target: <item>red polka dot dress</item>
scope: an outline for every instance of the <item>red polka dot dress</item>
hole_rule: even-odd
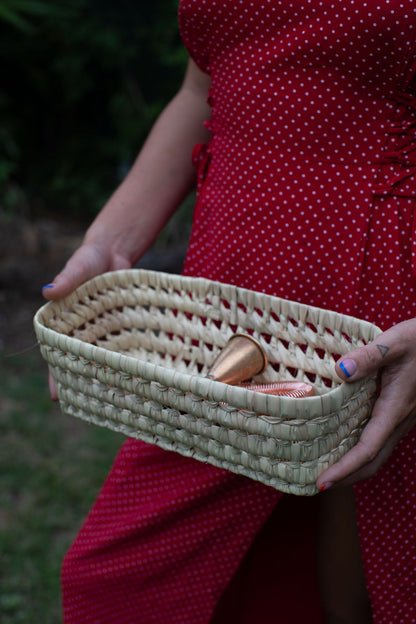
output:
[[[179,14],[182,37],[193,60],[211,76],[209,142],[195,147],[193,156],[198,175],[198,193],[185,272],[348,313],[376,323],[383,329],[416,315],[415,215],[416,192],[416,2],[408,0],[180,0]],[[67,554],[62,571],[65,624],[102,623],[208,624],[220,598],[281,494],[258,483],[130,439],[123,445],[112,470],[75,543]],[[362,552],[375,624],[416,624],[416,431],[412,432],[400,443],[389,460],[376,476],[355,486]],[[285,586],[283,565],[275,565],[275,617],[284,622],[322,623],[319,605],[306,589],[304,562],[301,558],[295,593]],[[295,547],[286,526],[281,551],[289,544],[295,559]],[[259,606],[257,621],[278,621],[266,618]],[[306,557],[307,543],[296,557]]]

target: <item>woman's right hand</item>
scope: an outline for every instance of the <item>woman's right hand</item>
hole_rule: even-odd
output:
[[[73,290],[86,281],[96,276],[107,271],[132,268],[130,259],[117,252],[112,251],[110,247],[91,242],[84,242],[71,257],[66,264],[63,270],[55,277],[51,283],[43,287],[42,292],[43,296],[49,300],[57,300],[71,293]]]
[[[57,300],[69,294],[81,284],[97,275],[107,271],[132,268],[131,261],[119,253],[114,252],[108,247],[85,241],[71,257],[66,264],[63,270],[55,277],[51,283],[43,287],[42,292],[43,296],[49,300]],[[58,398],[55,383],[51,375],[49,373],[49,387],[51,399],[56,402]]]

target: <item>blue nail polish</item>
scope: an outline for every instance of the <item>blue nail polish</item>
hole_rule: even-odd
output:
[[[346,368],[343,363],[340,363],[339,366],[346,376],[349,377],[351,376],[348,372]]]
[[[43,285],[42,290],[52,288],[54,287],[54,284],[49,284],[44,286]]]
[[[339,366],[346,376],[348,378],[352,377],[357,371],[357,365],[354,360],[346,358],[343,362],[339,362]]]

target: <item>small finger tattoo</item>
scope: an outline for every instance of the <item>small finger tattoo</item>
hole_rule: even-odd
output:
[[[386,346],[377,344],[378,345],[376,345],[380,353],[382,358],[384,358],[387,354],[389,352],[390,348]]]

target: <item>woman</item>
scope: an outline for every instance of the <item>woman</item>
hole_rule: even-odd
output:
[[[299,0],[181,0],[179,12],[182,37],[191,57],[182,87],[156,123],[133,168],[86,233],[84,243],[44,292],[47,299],[59,299],[87,279],[104,271],[131,267],[144,253],[189,190],[197,167],[197,196],[192,234],[184,271],[354,315],[373,322],[386,330],[374,343],[348,354],[337,365],[337,373],[346,381],[358,379],[375,370],[381,370],[381,392],[359,444],[317,479],[323,495],[301,503],[255,482],[131,440],[124,445],[90,515],[65,560],[63,575],[65,622],[245,622],[266,618],[269,606],[277,621],[339,622],[388,624],[416,622],[416,473],[416,392],[412,381],[416,363],[416,304],[412,228],[416,194],[415,4],[410,0],[353,2]],[[311,526],[319,502],[321,517],[318,541],[321,556],[318,568],[320,601],[305,569],[309,544],[316,538],[312,530],[298,554],[294,512],[308,514]],[[262,576],[266,559],[273,568],[270,575]]]

